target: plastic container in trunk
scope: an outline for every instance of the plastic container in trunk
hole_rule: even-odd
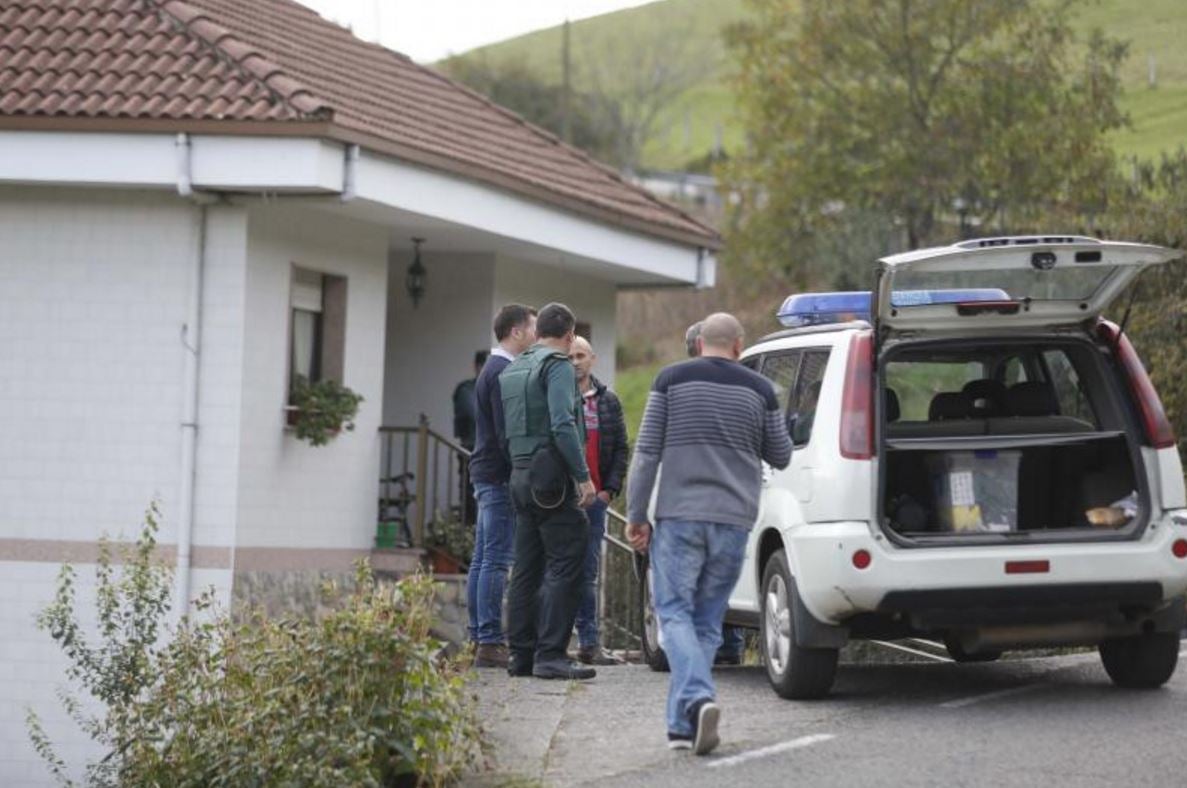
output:
[[[938,523],[941,531],[954,532],[1009,533],[1018,529],[1019,470],[1021,450],[974,450],[936,453],[928,457],[927,468],[932,485]]]

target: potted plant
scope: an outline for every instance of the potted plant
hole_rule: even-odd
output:
[[[474,549],[474,527],[465,523],[457,516],[448,516],[443,518],[438,518],[429,524],[426,530],[425,544],[431,568],[436,574],[457,574],[467,571],[469,561]]]
[[[325,445],[343,430],[351,431],[355,428],[353,420],[364,397],[337,381],[328,379],[311,382],[303,376],[298,376],[293,386],[288,413],[289,424],[294,427],[298,438],[307,441],[313,446]]]

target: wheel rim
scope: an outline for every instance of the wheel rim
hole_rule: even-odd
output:
[[[764,635],[768,665],[773,674],[781,675],[787,670],[791,648],[791,639],[790,610],[786,585],[780,575],[774,574],[768,584],[764,607]]]

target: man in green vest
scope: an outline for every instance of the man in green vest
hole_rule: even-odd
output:
[[[582,593],[583,566],[590,531],[584,508],[594,501],[595,491],[585,459],[583,418],[574,368],[568,357],[575,332],[575,314],[563,304],[551,303],[541,309],[537,317],[537,343],[514,360],[499,376],[508,451],[512,464],[510,491],[516,514],[514,571],[508,592],[510,675],[555,679],[589,679],[597,675],[594,669],[569,661],[566,649]]]

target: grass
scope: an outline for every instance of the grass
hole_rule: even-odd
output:
[[[706,154],[720,136],[727,151],[742,143],[743,132],[735,116],[728,76],[731,66],[719,32],[747,12],[741,0],[665,0],[572,23],[571,36],[576,88],[581,89],[583,53],[624,47],[661,46],[674,35],[688,40],[688,49],[711,65],[704,78],[681,96],[660,116],[657,133],[644,150],[644,166],[671,170]],[[1113,135],[1118,153],[1154,159],[1162,151],[1187,143],[1187,45],[1187,5],[1180,0],[1098,0],[1084,4],[1074,24],[1082,33],[1098,27],[1130,44],[1130,56],[1121,73],[1126,92],[1121,105],[1131,116],[1134,128]],[[562,31],[559,25],[472,51],[495,62],[504,59],[522,60],[547,79],[560,81]],[[1150,57],[1156,64],[1157,88],[1147,85]]]
[[[614,388],[622,403],[629,436],[633,445],[637,436],[648,394],[652,383],[662,364],[651,364],[624,369],[616,371],[616,384]]]

